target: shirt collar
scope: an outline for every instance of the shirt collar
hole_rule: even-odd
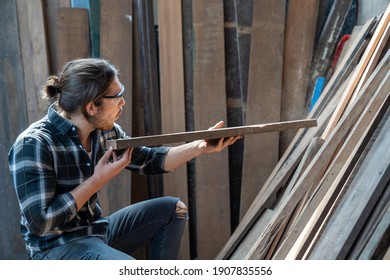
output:
[[[56,111],[55,106],[57,104],[53,104],[49,107],[48,112],[48,117],[51,122],[62,134],[66,134],[70,131],[76,131],[76,127],[70,122],[65,118],[63,117]]]

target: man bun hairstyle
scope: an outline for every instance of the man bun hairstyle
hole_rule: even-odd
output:
[[[61,91],[60,90],[58,84],[59,79],[57,76],[53,75],[52,75],[48,77],[48,78],[41,93],[42,93],[43,98],[50,100],[51,102],[52,103],[58,100],[59,95]]]
[[[109,87],[118,74],[118,70],[107,60],[99,58],[83,58],[70,61],[66,63],[61,73],[57,76],[53,75],[48,78],[43,88],[42,93],[44,97],[53,103],[56,102],[58,109],[69,115],[78,111],[79,110],[88,117],[85,108],[88,103],[93,102],[98,106],[99,106],[104,95],[106,94]]]

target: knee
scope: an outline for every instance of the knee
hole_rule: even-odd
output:
[[[182,218],[187,219],[188,217],[188,210],[186,205],[180,200],[176,203],[176,215],[178,218]]]

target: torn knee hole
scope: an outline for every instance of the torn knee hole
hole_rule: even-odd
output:
[[[179,218],[187,218],[188,214],[188,210],[186,205],[181,201],[179,200],[176,204],[176,216]]]

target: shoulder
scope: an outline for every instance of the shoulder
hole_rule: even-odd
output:
[[[16,149],[27,149],[25,148],[34,149],[45,149],[45,146],[49,146],[52,138],[51,134],[55,133],[52,126],[46,117],[33,123],[26,129],[19,134],[11,148],[11,150]]]

